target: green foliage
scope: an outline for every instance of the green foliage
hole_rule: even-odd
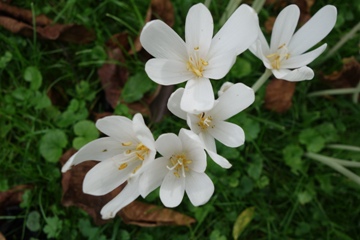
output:
[[[50,162],[54,162],[54,163],[58,161],[62,154],[62,150],[64,149],[68,142],[66,134],[62,130],[56,129],[52,130],[49,130],[40,140],[40,147],[39,149],[41,154],[45,159],[46,161]]]
[[[144,95],[147,92],[153,88],[154,84],[144,72],[141,72],[137,73],[133,76],[129,77],[122,91],[122,95],[121,96],[124,101],[128,103],[134,102],[141,99]]]
[[[40,220],[40,213],[36,211],[32,211],[28,214],[26,222],[26,227],[31,231],[35,232],[41,229]]]
[[[282,150],[284,160],[287,166],[288,165],[291,169],[291,170],[294,174],[298,174],[299,171],[303,171],[304,166],[303,168],[302,156],[304,152],[303,151],[301,147],[297,145],[291,144],[292,145],[288,145]]]
[[[25,69],[24,74],[23,76],[26,81],[30,82],[30,89],[34,90],[38,90],[40,87],[42,83],[42,77],[41,72],[36,68],[38,67],[30,66]]]
[[[44,233],[46,233],[48,239],[49,238],[55,238],[59,237],[62,229],[63,221],[61,220],[56,216],[52,217],[48,217],[45,219],[46,223],[46,224],[43,229]]]
[[[73,147],[78,150],[79,149],[86,144],[93,140],[97,139],[99,136],[99,132],[96,127],[94,123],[88,120],[83,120],[81,121],[80,121],[74,125],[74,133],[78,136],[73,139]]]

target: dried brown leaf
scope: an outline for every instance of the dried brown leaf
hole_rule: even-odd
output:
[[[4,210],[4,209],[10,206],[15,206],[21,203],[22,199],[22,196],[25,191],[32,188],[30,185],[18,185],[13,188],[8,190],[9,191],[1,192],[0,193],[0,215]]]
[[[296,84],[295,82],[291,82],[279,79],[272,79],[266,88],[265,101],[265,108],[279,113],[282,113],[288,110],[292,105],[292,97],[294,93]]]
[[[2,233],[0,231],[0,240],[6,240],[6,239]]]
[[[360,77],[360,63],[353,57],[349,57],[351,58],[344,58],[343,61],[343,65],[341,70],[333,72],[332,74],[328,75],[322,75],[322,80],[334,88],[350,88],[355,87],[359,83]]]
[[[120,211],[120,215],[125,223],[130,224],[141,226],[150,227],[166,225],[175,225],[180,226],[185,225],[187,226],[191,224],[196,222],[195,219],[170,209],[168,209],[154,205],[141,202],[137,201],[134,201]]]

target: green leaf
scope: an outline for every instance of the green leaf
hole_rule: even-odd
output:
[[[240,78],[249,75],[251,72],[252,74],[252,68],[250,63],[246,60],[238,57],[234,65],[231,69],[230,74],[231,77],[236,78]]]
[[[76,96],[74,96],[78,99],[83,99],[88,101],[92,101],[96,96],[96,91],[92,90],[89,83],[85,81],[82,81],[76,85],[75,88],[76,92]]]
[[[298,200],[300,203],[301,204],[303,205],[310,202],[311,200],[312,202],[313,196],[309,191],[305,190],[305,191],[300,192],[297,194]]]
[[[308,151],[316,153],[320,151],[324,148],[325,144],[325,140],[315,129],[309,128],[311,129],[306,129],[301,131],[299,137],[299,142],[305,145]]]
[[[57,126],[62,127],[67,127],[81,120],[87,119],[88,115],[88,111],[86,107],[85,101],[83,100],[71,99],[70,104],[66,110],[66,111],[61,114],[56,120],[56,122]]]
[[[254,216],[255,211],[255,207],[248,207],[250,208],[246,208],[237,218],[234,224],[233,229],[233,238],[236,240],[242,233],[248,225],[252,220]]]
[[[87,120],[82,120],[74,125],[74,133],[79,137],[76,137],[73,141],[73,147],[78,150],[79,149],[83,146],[89,142],[98,138],[99,136],[99,132],[96,127],[94,122]]]
[[[145,93],[152,89],[153,84],[146,74],[142,73],[137,73],[136,75],[129,77],[122,91],[122,96],[121,96],[125,102],[129,103],[142,99]]]
[[[41,155],[45,158],[46,161],[51,162],[57,162],[61,156],[63,148],[67,145],[68,141],[67,140],[66,134],[61,130],[57,129],[53,130],[50,130],[41,138],[40,143],[40,151]]]
[[[323,137],[325,142],[327,143],[330,142],[334,142],[338,140],[338,135],[337,130],[333,124],[331,123],[325,123],[316,127],[316,131]]]
[[[35,95],[31,101],[32,105],[36,108],[34,109],[42,109],[50,106],[51,105],[51,101],[45,93],[40,93],[38,90],[37,92],[36,90]]]
[[[7,65],[12,59],[12,53],[8,51],[6,51],[4,55],[0,57],[0,69],[4,69]]]
[[[303,164],[302,160],[303,150],[300,146],[296,145],[287,145],[283,150],[282,152],[285,163],[287,165],[291,168],[291,170],[294,174],[298,174],[298,172],[303,170]]]
[[[40,230],[41,225],[40,224],[40,215],[38,211],[32,211],[28,214],[27,218],[26,223],[27,228],[31,231],[35,232],[39,230]]]
[[[48,238],[57,238],[59,235],[62,229],[63,221],[61,220],[56,216],[54,217],[50,217],[46,218],[46,224],[43,230],[47,235]]]
[[[254,157],[254,160],[250,165],[247,170],[248,175],[253,179],[255,180],[259,179],[260,176],[262,171],[263,166],[262,159],[258,155]]]
[[[24,74],[23,76],[25,80],[31,83],[30,88],[33,90],[38,90],[40,87],[42,83],[42,77],[41,73],[38,69],[38,68],[34,66],[30,66],[25,69]]]
[[[260,131],[260,124],[256,121],[248,117],[245,117],[247,116],[242,114],[237,117],[238,121],[235,123],[239,125],[243,128],[245,135],[245,140],[248,141],[252,141],[256,139],[257,138]]]
[[[4,192],[8,190],[9,188],[8,179],[0,179],[0,192]]]

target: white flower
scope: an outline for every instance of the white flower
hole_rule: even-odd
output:
[[[204,172],[206,168],[206,155],[200,142],[197,136],[194,137],[192,131],[181,129],[178,137],[172,133],[162,134],[156,141],[156,148],[162,156],[156,159],[152,163],[141,176],[140,194],[144,197],[156,188],[160,186],[160,199],[166,207],[177,207],[181,202],[186,191],[191,202],[195,207],[206,203],[210,198],[214,191],[214,186],[210,178]]]
[[[96,165],[86,174],[83,184],[83,192],[93,195],[102,195],[106,194],[127,181],[129,182],[119,195],[103,207],[101,214],[104,219],[112,217],[121,209],[139,196],[138,183],[138,176],[150,162],[154,160],[156,152],[154,139],[150,131],[145,124],[141,114],[136,114],[132,121],[126,117],[118,116],[111,116],[100,119],[96,122],[96,126],[100,131],[109,136],[95,140],[87,144],[83,147],[63,166],[62,171],[65,172],[72,166],[88,160],[96,160],[101,162]]]
[[[232,86],[235,84],[231,82],[224,82],[220,88],[218,92],[218,95],[219,97]]]
[[[276,78],[291,81],[311,80],[315,75],[312,69],[306,66],[321,54],[325,49],[328,44],[324,44],[312,51],[304,53],[323,39],[331,30],[335,24],[337,15],[337,11],[334,6],[328,5],[319,10],[311,19],[294,34],[300,14],[299,8],[295,5],[290,5],[281,11],[276,20],[272,31],[270,48],[263,34],[259,29],[259,34],[258,41],[249,48],[258,58],[262,60],[266,68],[270,69]]]
[[[210,156],[216,163],[225,168],[231,167],[231,164],[224,158],[216,154],[216,150],[215,139],[229,147],[237,147],[243,144],[245,139],[244,131],[238,125],[224,121],[248,107],[254,102],[255,97],[252,89],[241,83],[237,83],[228,88],[218,99],[211,110],[197,114],[187,113],[180,108],[180,100],[184,93],[184,89],[180,88],[171,95],[168,102],[168,109],[175,115],[180,118],[187,120],[187,124],[194,133],[198,134],[200,138],[203,142],[206,150]]]
[[[185,37],[186,43],[167,25],[163,22],[159,20],[155,20],[146,24],[141,33],[140,40],[142,45],[154,58],[149,60],[146,64],[145,69],[149,77],[158,84],[167,85],[171,85],[181,83],[187,81],[184,93],[184,97],[181,100],[181,107],[184,111],[198,113],[211,109],[214,102],[213,90],[209,79],[221,79],[226,75],[236,60],[236,56],[249,48],[252,43],[256,40],[258,33],[258,19],[256,14],[252,8],[246,5],[242,5],[236,10],[225,24],[213,38],[213,20],[210,12],[202,3],[192,6],[187,15],[185,27]]]

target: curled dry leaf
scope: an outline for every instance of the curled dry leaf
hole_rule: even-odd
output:
[[[331,86],[331,87],[336,88],[352,88],[357,86],[360,80],[360,63],[353,57],[349,57],[351,58],[344,58],[343,61],[343,66],[341,70],[337,71],[334,72],[329,75],[322,75],[321,77],[323,81]]]
[[[139,201],[135,201],[124,208],[120,211],[120,215],[125,223],[148,227],[167,225],[176,225],[180,226],[185,225],[187,226],[193,223],[195,223],[195,219],[170,209],[168,209],[154,205],[140,202]]]
[[[7,207],[11,206],[15,206],[20,204],[22,200],[22,197],[25,191],[32,188],[30,185],[19,185],[15,187],[4,192],[0,192],[0,215]]]
[[[294,93],[295,89],[296,83],[278,79],[272,79],[266,88],[265,101],[265,108],[275,112],[282,113],[288,110],[292,105],[292,97]]]
[[[50,40],[59,40],[67,42],[76,43],[87,43],[92,41],[96,38],[93,32],[88,30],[83,26],[75,24],[53,24],[53,21],[45,15],[40,15],[35,18],[36,29],[35,30],[39,38]],[[33,16],[31,10],[23,9],[0,2],[0,25],[11,32],[23,35],[23,36],[32,37],[34,30],[33,26],[32,21]]]

